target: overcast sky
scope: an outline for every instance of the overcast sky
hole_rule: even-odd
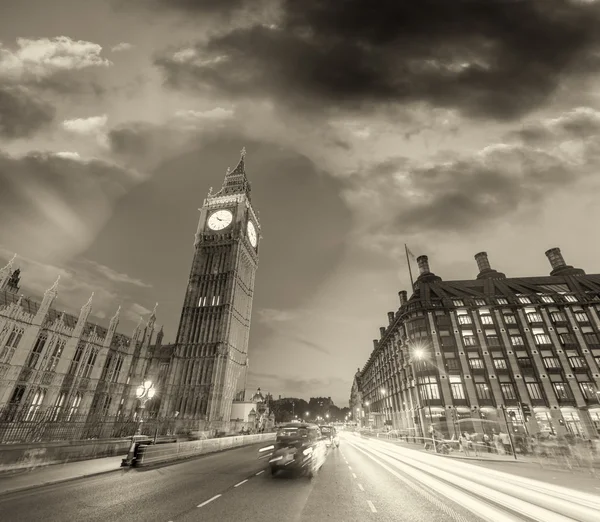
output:
[[[354,371],[365,362],[388,312],[398,308],[397,291],[410,288],[403,243],[417,255],[428,254],[433,271],[446,280],[472,278],[478,272],[472,255],[485,249],[493,266],[511,276],[544,275],[550,270],[544,251],[558,245],[570,264],[598,273],[600,130],[600,2],[589,0],[344,0],[24,0],[3,3],[0,27],[0,263],[19,253],[25,293],[38,296],[62,273],[58,307],[75,312],[95,290],[93,315],[103,323],[121,303],[126,311],[119,330],[130,335],[141,313],[145,319],[158,301],[158,323],[164,325],[166,340],[174,339],[190,266],[199,208],[210,187],[219,187],[228,166],[235,167],[242,146],[247,147],[247,170],[264,235],[256,284],[250,345],[251,385],[278,395],[327,396],[346,406]]]

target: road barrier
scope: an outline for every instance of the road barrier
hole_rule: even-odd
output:
[[[151,445],[141,445],[137,448],[136,455],[134,462],[134,467],[142,467],[175,460],[179,460],[210,453],[217,452],[238,447],[246,446],[275,440],[275,433],[270,433],[266,434],[247,435],[174,443]]]

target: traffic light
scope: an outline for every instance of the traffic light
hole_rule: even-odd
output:
[[[514,411],[510,411],[509,414],[510,417],[514,419],[516,418],[516,412]]]
[[[558,421],[561,426],[564,426],[565,424],[565,423],[564,419],[560,418],[559,421]]]
[[[522,404],[522,410],[524,415],[531,415],[531,410],[530,405],[526,404]]]

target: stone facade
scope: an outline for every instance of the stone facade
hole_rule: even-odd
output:
[[[156,316],[154,311],[146,324],[139,323],[130,337],[117,332],[120,310],[116,311],[107,328],[89,321],[93,302],[93,294],[82,307],[78,317],[56,310],[54,306],[60,287],[59,279],[46,291],[41,301],[19,295],[20,269],[13,270],[14,258],[0,272],[0,443],[32,439],[32,434],[19,432],[19,425],[38,430],[37,438],[41,440],[59,440],[85,437],[78,431],[93,422],[95,426],[103,425],[104,432],[111,437],[108,420],[132,418],[136,412],[135,388],[141,383],[152,355],[151,343],[155,340],[161,341],[162,331],[154,338]],[[73,429],[67,426],[72,421]]]
[[[387,424],[406,433],[421,436],[433,425],[448,436],[467,430],[481,432],[486,425],[532,434],[545,432],[591,439],[600,433],[600,275],[586,275],[584,271],[566,264],[558,248],[546,252],[552,268],[550,276],[511,278],[491,268],[485,252],[475,255],[480,274],[474,280],[446,282],[431,272],[426,255],[418,258],[420,274],[409,300],[405,291],[399,293],[401,308],[388,314],[388,326],[380,328],[380,335],[365,366],[355,378],[352,394],[354,413],[357,407],[377,428]]]
[[[234,171],[227,170],[221,190],[214,194],[211,189],[200,211],[200,217],[194,244],[194,255],[175,344],[171,348],[172,355],[161,399],[160,416],[169,416],[178,411],[178,422],[195,429],[194,424],[205,425],[209,423],[217,429],[226,429],[231,419],[231,410],[235,395],[244,387],[248,364],[248,346],[255,276],[258,263],[260,226],[250,198],[251,191],[245,170],[245,150]]]

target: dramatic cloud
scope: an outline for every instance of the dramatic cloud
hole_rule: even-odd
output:
[[[91,67],[108,66],[112,63],[99,55],[103,49],[100,45],[85,41],[77,41],[65,36],[51,38],[43,38],[35,40],[23,38],[17,39],[17,49],[13,51],[0,45],[0,78],[5,78],[19,80],[34,78],[40,80],[62,71],[79,70]]]
[[[216,120],[228,119],[233,117],[234,113],[233,109],[225,109],[220,107],[216,107],[216,108],[205,111],[186,110],[176,111],[176,117],[186,120],[207,120],[211,121]]]
[[[95,134],[101,131],[107,122],[107,115],[100,116],[97,116],[85,118],[72,119],[63,121],[63,126],[67,131],[79,134]]]
[[[278,24],[258,24],[217,33],[191,48],[161,56],[156,62],[164,71],[168,85],[175,88],[226,94],[234,98],[270,99],[295,108],[322,110],[335,108],[356,109],[371,105],[423,101],[442,107],[455,108],[470,116],[512,119],[542,105],[565,77],[599,70],[597,55],[600,39],[600,3],[586,4],[569,0],[516,2],[407,0],[383,0],[374,8],[369,0],[350,0],[340,2],[282,0]],[[184,2],[191,12],[205,2]]]
[[[141,179],[136,173],[113,164],[97,160],[85,160],[73,155],[38,153],[31,153],[22,157],[12,157],[0,153],[0,220],[4,224],[0,229],[0,244],[8,245],[25,255],[54,262],[67,259],[90,244],[99,230],[111,215],[113,204]]]
[[[55,113],[54,107],[39,98],[29,89],[23,87],[13,86],[2,86],[0,83],[0,138],[9,139],[26,138],[32,135],[36,132],[48,126],[53,120]]]
[[[125,311],[124,316],[130,320],[134,322],[138,322],[141,318],[150,314],[151,314],[151,310],[137,303],[134,303]]]
[[[536,208],[551,194],[560,189],[568,189],[587,177],[594,176],[600,167],[600,113],[587,108],[580,108],[553,119],[528,124],[520,131],[506,136],[513,143],[501,143],[487,147],[473,156],[427,165],[417,165],[402,158],[387,160],[366,172],[357,173],[352,180],[352,188],[346,191],[345,196],[350,205],[364,215],[373,228],[391,232],[390,226],[406,233],[441,231],[452,232],[475,230],[501,218],[505,218],[524,208]]]

